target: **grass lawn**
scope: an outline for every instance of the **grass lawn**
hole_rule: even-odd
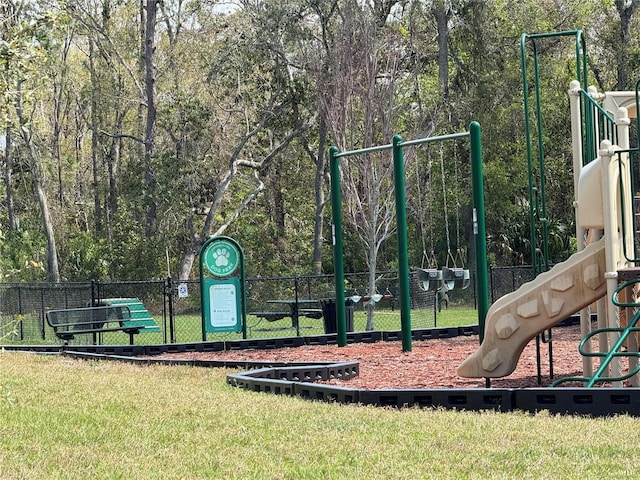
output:
[[[452,479],[631,478],[637,471],[637,419],[622,417],[595,419],[516,413],[502,414],[410,409],[402,410],[322,403],[231,388],[224,383],[227,370],[186,367],[139,366],[110,362],[80,361],[62,357],[0,352],[0,477],[4,479],[219,479],[400,479],[441,478]]]
[[[478,325],[478,313],[476,309],[451,307],[451,308],[437,312],[436,327],[452,327],[461,326]]]

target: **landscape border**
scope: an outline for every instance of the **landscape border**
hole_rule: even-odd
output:
[[[241,369],[245,371],[226,375],[229,385],[257,392],[294,396],[317,401],[401,408],[414,407],[480,411],[487,410],[503,412],[522,411],[532,413],[544,411],[554,414],[591,416],[596,417],[618,415],[640,416],[640,388],[552,388],[548,387],[532,388],[412,389],[388,389],[372,390],[345,387],[314,382],[336,379],[348,380],[359,374],[359,362],[268,362],[237,360],[208,360],[152,358],[164,354],[253,349],[275,349],[279,348],[337,344],[336,333],[316,336],[151,345],[2,345],[3,350],[33,352],[43,354],[58,354],[80,359],[121,361],[138,364],[188,365],[197,367]],[[415,329],[412,334],[414,340],[423,340],[478,335],[478,326]],[[401,331],[372,331],[347,334],[348,343],[388,341],[401,341]]]

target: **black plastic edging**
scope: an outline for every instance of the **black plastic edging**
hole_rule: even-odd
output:
[[[270,362],[174,359],[156,358],[160,355],[184,352],[210,352],[251,348],[273,349],[285,346],[322,345],[337,343],[335,333],[313,337],[288,337],[280,339],[239,340],[223,342],[209,342],[139,346],[88,345],[82,346],[3,345],[4,350],[23,351],[53,354],[60,353],[78,358],[123,361],[141,364],[160,363],[170,365],[185,365],[215,368],[243,368],[249,371],[227,375],[227,384],[258,392],[293,395],[313,400],[400,408],[407,407],[442,408],[471,411],[490,410],[505,412],[519,410],[529,412],[548,411],[555,414],[606,416],[622,414],[640,417],[640,389],[628,388],[607,388],[589,389],[585,388],[451,389],[422,389],[372,390],[358,389],[314,382],[338,378],[347,380],[359,374],[358,362],[335,363],[331,362]],[[467,336],[477,334],[477,326],[416,330],[412,332],[413,339],[449,338],[461,335]],[[401,340],[399,332],[365,332],[348,334],[349,343]]]

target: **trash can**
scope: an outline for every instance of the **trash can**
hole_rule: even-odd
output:
[[[334,300],[327,300],[322,302],[323,318],[325,334],[333,334],[337,333],[337,321],[336,304]],[[352,332],[354,328],[354,303],[348,300],[345,303],[346,329],[348,332]]]

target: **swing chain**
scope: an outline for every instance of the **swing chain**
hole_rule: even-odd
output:
[[[465,247],[461,247],[460,234],[460,210],[461,206],[460,201],[460,185],[457,185],[456,191],[456,242],[457,258],[459,259],[461,268],[464,268],[464,258],[466,255]],[[453,149],[454,167],[454,177],[458,182],[459,178],[457,148],[457,143],[454,139]]]
[[[438,268],[438,263],[434,249],[433,212],[433,206],[430,200],[430,194],[427,193],[425,200],[426,208],[423,208],[423,199],[420,187],[421,183],[418,169],[416,169],[416,180],[418,195],[418,204],[422,247],[422,259],[421,268],[425,269],[425,263],[428,268]],[[429,221],[430,252],[427,253],[425,237],[425,222],[423,212],[426,211]],[[431,179],[433,171],[431,161],[431,155],[429,145],[425,146],[427,157],[428,178]],[[428,182],[427,189],[429,193],[432,188],[431,182]]]
[[[444,166],[444,153],[443,142],[440,142],[440,160],[441,176],[443,196],[443,200],[444,220],[446,237],[447,251],[447,268],[450,257],[452,259],[455,267],[455,260],[451,254],[450,239],[450,235],[448,221],[448,212],[447,199],[446,186]]]

